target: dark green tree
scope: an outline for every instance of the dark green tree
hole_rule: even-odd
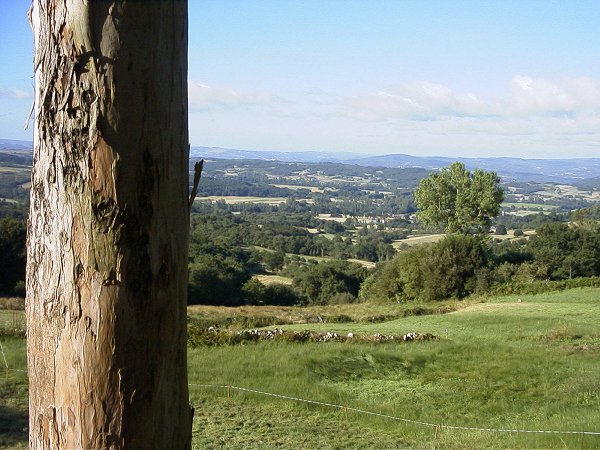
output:
[[[394,300],[398,301],[413,300],[441,300],[449,298],[461,298],[472,293],[476,290],[478,277],[487,269],[489,259],[487,246],[484,240],[478,237],[468,235],[452,234],[436,243],[418,245],[398,254],[393,260],[376,273],[364,295],[370,298]]]
[[[245,304],[258,305],[267,305],[290,306],[300,303],[300,299],[296,294],[291,286],[283,284],[277,283],[266,285],[255,279],[251,279],[242,286],[242,292]]]
[[[270,252],[266,252],[261,253],[263,263],[266,269],[271,271],[275,271],[283,269],[285,258],[285,253],[281,251]]]
[[[355,263],[339,261],[329,261],[314,265],[308,266],[295,274],[293,284],[294,288],[308,303],[317,304],[328,304],[338,294],[348,293],[355,297],[358,295],[361,282],[367,277],[367,270],[359,264]]]
[[[530,241],[528,246],[533,255],[536,264],[547,268],[547,277],[557,279],[573,278],[583,276],[592,276],[600,274],[600,225],[591,222],[584,225],[570,225],[563,223],[546,224],[538,228],[535,235]]]
[[[17,282],[25,280],[26,248],[26,229],[23,221],[9,218],[0,219],[0,292],[6,294],[11,293]]]
[[[500,224],[496,226],[495,234],[498,235],[507,235],[507,230],[505,225],[501,224]]]
[[[203,254],[197,256],[189,266],[188,304],[202,304],[236,306],[244,303],[244,297],[241,291],[242,285],[250,279],[250,274],[242,261],[231,256],[226,256],[222,254]]]

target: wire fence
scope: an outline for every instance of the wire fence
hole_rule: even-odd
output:
[[[352,412],[394,420],[406,423],[434,428],[436,434],[441,430],[452,430],[473,431],[499,433],[519,433],[542,434],[569,435],[578,435],[583,436],[587,435],[600,436],[600,431],[581,431],[559,430],[538,430],[480,427],[469,427],[443,424],[439,423],[420,421],[382,413],[331,403],[291,396],[231,385],[199,384],[190,384],[190,386],[204,388],[208,388],[227,389],[228,396],[231,396],[231,391],[235,390],[300,402],[339,409],[348,412]]]
[[[228,397],[231,397],[231,392],[234,390],[277,398],[292,401],[339,409],[346,413],[351,412],[393,420],[415,425],[433,428],[436,434],[442,430],[449,430],[472,431],[496,433],[519,433],[540,434],[594,436],[600,436],[600,431],[582,431],[560,430],[536,430],[505,428],[477,427],[469,427],[422,421],[386,414],[376,412],[348,406],[292,396],[232,385],[203,384],[189,383],[190,387],[221,389],[226,389]],[[26,369],[10,368],[0,339],[0,352],[7,372],[12,372],[27,373]]]

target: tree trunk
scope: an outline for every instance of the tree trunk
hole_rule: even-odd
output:
[[[192,412],[188,402],[186,347],[186,302],[188,225],[187,36],[187,2],[183,0],[120,1],[82,0],[35,0],[31,12],[35,43],[36,122],[34,136],[34,156],[28,236],[27,296],[28,360],[30,387],[30,448],[88,448],[177,449],[190,448]]]

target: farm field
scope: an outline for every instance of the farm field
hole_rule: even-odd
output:
[[[292,283],[292,279],[278,275],[267,275],[259,274],[257,275],[253,275],[252,279],[253,278],[257,280],[266,285],[276,284],[280,284],[291,285]]]
[[[393,242],[393,246],[397,249],[404,243],[405,244],[411,246],[419,244],[430,243],[436,242],[441,239],[446,235],[444,234],[427,234],[423,235],[409,236],[405,239],[398,240]]]
[[[445,234],[427,234],[423,235],[408,236],[406,239],[396,240],[392,244],[397,251],[405,244],[409,246],[413,246],[418,244],[433,243],[438,241],[445,237]],[[530,230],[524,231],[523,236],[517,237],[514,236],[514,230],[508,230],[507,235],[500,235],[490,234],[490,238],[504,241],[516,239],[527,238],[535,234],[535,230]]]
[[[286,202],[286,198],[282,197],[263,197],[241,196],[207,196],[203,197],[198,197],[194,200],[197,202],[204,201],[217,201],[221,200],[228,204],[251,203],[258,203],[274,205]]]
[[[291,189],[291,190],[308,189],[312,192],[316,192],[323,193],[324,191],[323,187],[315,186],[291,185],[292,184],[290,184],[270,184],[275,187]]]
[[[584,190],[580,189],[575,186],[559,184],[555,186],[556,187],[551,186],[546,189],[541,191],[535,192],[535,194],[548,198],[559,198],[562,196],[568,196],[577,197],[585,199],[592,201],[600,201],[600,192],[596,191]]]
[[[310,260],[318,262],[332,261],[336,260],[335,258],[326,256],[321,257],[321,256],[300,255],[296,255],[292,253],[286,253],[285,255],[289,257],[298,256],[306,260]],[[368,268],[372,268],[376,266],[376,263],[369,261],[362,260],[349,258],[345,261],[354,262],[360,264],[364,267]]]
[[[500,297],[485,302],[467,301],[460,309],[448,314],[404,317],[379,323],[359,322],[299,324],[279,327],[372,335],[376,333],[401,335],[410,331],[436,334],[437,341],[405,343],[360,343],[338,342],[316,343],[268,342],[189,348],[189,373],[191,400],[196,408],[193,442],[195,448],[599,448],[600,436],[580,433],[584,431],[600,432],[600,335],[597,325],[600,318],[600,289],[586,288],[539,295]],[[6,449],[25,444],[22,428],[26,403],[26,380],[23,373],[9,371],[0,381],[0,424],[0,442]],[[11,367],[25,368],[24,340],[4,337],[2,341]],[[578,432],[573,434],[525,433],[451,429],[446,426]],[[230,385],[343,406],[339,408],[312,404],[226,387]],[[390,314],[404,305],[388,304],[380,307]],[[231,309],[213,308],[214,317],[232,313]],[[189,315],[208,314],[202,307],[191,307]],[[359,412],[354,408],[393,417],[379,417]],[[236,313],[255,314],[256,308],[245,311],[237,308]],[[343,305],[365,309],[369,305]],[[400,418],[424,423],[404,422]],[[437,430],[430,424],[443,426]]]

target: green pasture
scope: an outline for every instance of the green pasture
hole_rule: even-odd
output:
[[[25,316],[24,311],[20,310],[6,310],[0,309],[0,329],[23,329],[25,326]]]
[[[397,240],[392,243],[395,249],[399,250],[398,249],[404,244],[411,246],[419,244],[432,243],[436,242],[443,238],[446,234],[431,234],[429,235],[420,235],[410,236],[405,239]]]
[[[287,328],[372,334],[379,333],[400,335],[412,331],[437,334],[438,341],[388,344],[339,342],[315,343],[258,342],[231,346],[189,348],[189,376],[191,401],[195,408],[193,448],[470,448],[600,448],[600,436],[584,435],[582,431],[600,432],[600,289],[586,288],[532,296],[513,296],[490,299],[444,315],[413,316],[380,323],[340,323],[292,325]],[[26,381],[23,374],[7,372],[0,380],[0,417],[0,424],[0,443],[9,448],[25,442],[21,431],[26,403]],[[25,367],[24,344],[22,339],[1,338],[12,366]],[[446,429],[447,425],[463,427],[578,432],[573,434],[528,433]],[[334,404],[342,408],[313,404],[227,388],[228,385]],[[343,407],[360,409],[395,417],[377,417]],[[398,419],[420,421],[431,425],[404,422]],[[436,433],[435,424],[443,426]]]
[[[316,324],[311,325],[311,329],[334,331],[341,333],[353,332],[362,333],[404,334],[410,331],[434,334],[445,337],[445,330],[448,329],[448,336],[453,342],[473,339],[500,342],[531,340],[541,339],[545,333],[551,333],[560,329],[584,340],[600,337],[600,289],[586,288],[542,294],[500,297],[443,315],[412,316],[377,324],[360,323]],[[307,327],[301,325],[291,325],[284,328],[302,329]]]
[[[14,449],[27,448],[28,404],[28,391],[26,370],[26,361],[25,342],[23,338],[6,337],[0,334],[0,342],[2,346],[3,353],[0,357],[0,448]],[[8,365],[11,370],[6,370],[5,358]],[[1,329],[4,324],[0,324]]]
[[[264,343],[225,347],[190,349],[190,383],[197,384],[233,385],[361,409],[428,423],[466,427],[558,431],[600,431],[600,335],[598,325],[600,317],[599,289],[576,289],[569,291],[542,295],[498,298],[444,315],[414,316],[377,324],[321,324],[285,326],[294,329],[314,329],[359,334],[403,334],[411,330],[439,335],[439,341],[393,344],[313,343],[308,344]],[[233,390],[228,398],[227,389],[191,386],[192,399],[210,410],[212,414],[199,416],[195,422],[196,442],[231,448],[281,446],[295,448],[430,448],[600,448],[600,435],[493,432],[441,429],[436,436],[435,428],[326,407]],[[243,419],[226,421],[214,411],[226,411],[229,405],[236,410],[248,406]],[[284,440],[289,426],[293,435],[304,437],[301,441]],[[252,431],[262,429],[259,446]],[[339,422],[339,433],[331,429],[331,420]],[[272,433],[264,432],[264,422],[269,422]],[[373,431],[380,440],[371,441]],[[211,428],[219,421],[219,430]]]

